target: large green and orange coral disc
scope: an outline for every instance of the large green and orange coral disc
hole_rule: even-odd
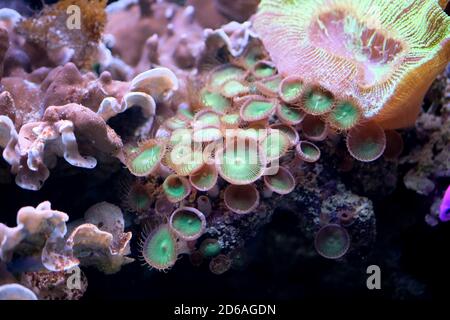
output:
[[[257,14],[254,20],[254,26],[280,73],[292,76],[299,75],[307,82],[318,83],[335,95],[340,94],[354,97],[363,108],[362,113],[363,118],[374,120],[385,129],[393,129],[412,125],[417,117],[424,95],[434,79],[442,72],[450,59],[450,19],[442,9],[436,0],[262,0]]]
[[[126,158],[126,164],[131,173],[136,176],[147,176],[153,173],[158,167],[161,160],[164,155],[166,150],[166,146],[164,142],[160,140],[153,139],[141,144],[138,148],[133,150]]]
[[[257,180],[263,175],[266,162],[266,160],[263,153],[259,152],[258,143],[256,139],[239,137],[228,142],[223,148],[216,151],[215,158],[216,166],[221,177],[230,183],[237,185],[242,185],[249,184]]]
[[[147,264],[152,267],[159,270],[165,270],[171,267],[175,264],[177,257],[177,245],[175,236],[172,233],[168,225],[161,225],[144,240],[142,244],[142,255]]]

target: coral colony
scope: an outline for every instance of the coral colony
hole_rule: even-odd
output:
[[[121,171],[125,181],[113,204],[100,200],[83,213],[57,211],[48,201],[19,209],[16,226],[0,225],[0,299],[81,299],[89,284],[82,271],[77,288],[64,285],[75,267],[93,267],[107,274],[119,272],[123,266],[138,259],[153,270],[168,271],[183,255],[195,266],[207,263],[211,272],[218,275],[245,265],[244,247],[269,220],[277,207],[284,206],[300,212],[309,246],[325,259],[345,260],[347,255],[370,247],[375,235],[375,218],[371,200],[353,193],[338,176],[364,166],[383,176],[380,166],[410,163],[404,185],[422,194],[433,194],[439,203],[427,219],[438,223],[450,220],[450,193],[435,182],[440,177],[450,177],[450,116],[449,75],[444,71],[450,59],[450,19],[443,10],[447,1],[427,0],[272,0],[250,1],[192,0],[182,5],[168,1],[117,1],[107,6],[107,0],[63,0],[31,14],[22,14],[10,8],[0,8],[0,148],[2,152],[1,181],[39,194],[56,174],[60,176],[75,166],[78,172],[92,171],[91,179],[108,180],[112,173]],[[445,86],[439,113],[421,111],[423,98],[436,78]],[[406,156],[401,128],[414,127],[424,139]],[[132,238],[139,238],[139,256],[131,254]],[[143,232],[131,234],[127,217]]]

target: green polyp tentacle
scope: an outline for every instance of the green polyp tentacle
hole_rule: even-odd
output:
[[[148,237],[144,243],[143,250],[143,254],[144,258],[149,265],[155,268],[160,269],[166,269],[170,267],[175,263],[176,259],[176,242],[168,226],[161,226],[152,234]]]
[[[354,104],[348,101],[344,101],[337,104],[335,108],[331,111],[329,119],[331,125],[339,129],[346,130],[351,128],[357,124],[360,118],[360,109]]]

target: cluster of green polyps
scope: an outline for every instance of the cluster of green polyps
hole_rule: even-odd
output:
[[[176,115],[165,120],[153,138],[127,150],[126,163],[131,173],[139,177],[157,176],[164,180],[160,188],[164,198],[157,201],[155,210],[167,222],[149,234],[143,242],[143,257],[150,266],[159,269],[167,269],[175,263],[178,253],[193,252],[184,245],[200,238],[207,228],[209,215],[213,208],[223,208],[238,215],[252,214],[259,207],[261,195],[265,197],[275,194],[284,195],[293,191],[296,183],[291,170],[301,162],[313,163],[319,160],[321,152],[315,142],[324,140],[332,132],[346,135],[348,150],[353,157],[362,161],[373,161],[382,155],[386,145],[385,131],[375,123],[362,121],[361,108],[355,99],[338,99],[329,91],[315,83],[309,83],[300,77],[282,77],[260,46],[251,45],[243,55],[226,64],[220,65],[192,80],[190,107],[178,110]],[[229,265],[225,257],[212,261],[210,267],[220,274],[217,267]],[[148,204],[136,194],[134,207],[144,207]],[[210,256],[210,250],[204,248],[195,252],[205,251],[205,257]],[[213,204],[209,197],[220,205]]]

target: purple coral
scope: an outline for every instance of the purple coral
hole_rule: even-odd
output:
[[[448,186],[441,203],[439,210],[439,217],[442,222],[450,221],[450,186]]]

